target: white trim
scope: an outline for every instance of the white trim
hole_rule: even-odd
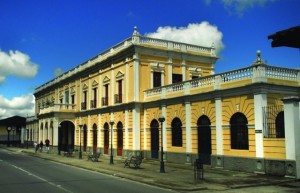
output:
[[[134,101],[139,101],[139,60],[137,52],[135,55],[134,53],[134,62],[133,67],[134,65],[133,69],[134,73],[133,81],[134,79]]]
[[[166,129],[167,115],[166,110],[166,106],[164,105],[162,105],[162,116],[166,117],[165,118],[165,121],[163,123],[163,147],[164,151],[167,151],[167,143],[166,139],[167,141]]]
[[[186,122],[186,153],[190,153],[192,152],[192,148],[191,131],[191,107],[190,102],[185,102],[185,106]]]
[[[255,138],[256,156],[258,158],[263,158],[264,156],[264,142],[263,144],[264,139],[263,118],[263,112],[262,107],[268,106],[267,105],[267,99],[266,94],[255,94],[254,97],[254,102],[255,126],[255,131],[261,131],[259,132],[255,132]]]
[[[133,118],[133,122],[132,135],[132,139],[133,143],[132,141],[133,150],[140,150],[140,105],[138,104],[137,103],[133,109],[132,108]]]
[[[220,98],[216,98],[218,99],[215,99],[216,117],[216,139],[217,151],[217,155],[223,155],[223,139],[222,122],[222,102]]]
[[[129,145],[129,141],[128,128],[128,109],[126,109],[125,112],[125,149],[128,149]]]

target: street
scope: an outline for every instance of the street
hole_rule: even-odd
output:
[[[135,193],[139,192],[152,193],[162,192],[163,193],[171,191],[131,181],[117,177],[107,175],[70,166],[65,165],[42,159],[35,158],[22,153],[16,153],[1,149],[0,150],[0,188],[1,192],[10,193],[14,192],[31,193],[46,193],[51,192],[60,193],[64,192],[73,193],[91,193],[95,192],[112,193],[120,192],[125,193]]]

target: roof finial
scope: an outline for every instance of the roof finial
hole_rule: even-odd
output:
[[[258,50],[257,50],[256,54],[257,52],[257,57],[253,64],[254,65],[265,65],[265,63],[262,59],[261,56],[261,52],[262,51]]]
[[[139,36],[140,35],[138,31],[137,26],[134,26],[134,30],[133,35],[135,36]]]

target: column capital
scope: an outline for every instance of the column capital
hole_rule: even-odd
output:
[[[288,96],[290,97],[285,97],[281,99],[283,102],[284,103],[289,103],[300,102],[300,97],[296,96]]]

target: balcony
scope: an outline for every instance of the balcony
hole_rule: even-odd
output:
[[[247,68],[240,69],[223,73],[199,78],[177,83],[151,89],[144,91],[144,101],[149,101],[163,99],[168,98],[172,98],[180,96],[207,92],[212,91],[238,87],[249,84],[261,82],[276,84],[281,85],[296,86],[300,86],[300,70],[284,68],[277,67],[271,66],[262,65],[258,66],[251,66]]]
[[[86,110],[87,108],[87,103],[86,102],[82,102],[81,105],[81,110]]]
[[[91,100],[90,103],[90,107],[93,108],[97,108],[97,100]]]
[[[115,104],[123,103],[122,102],[122,94],[115,94]]]
[[[109,98],[107,97],[102,97],[102,106],[108,106],[108,104]]]
[[[44,107],[40,108],[39,113],[39,115],[55,112],[76,112],[76,107],[75,109],[76,105],[74,104],[54,104]]]

